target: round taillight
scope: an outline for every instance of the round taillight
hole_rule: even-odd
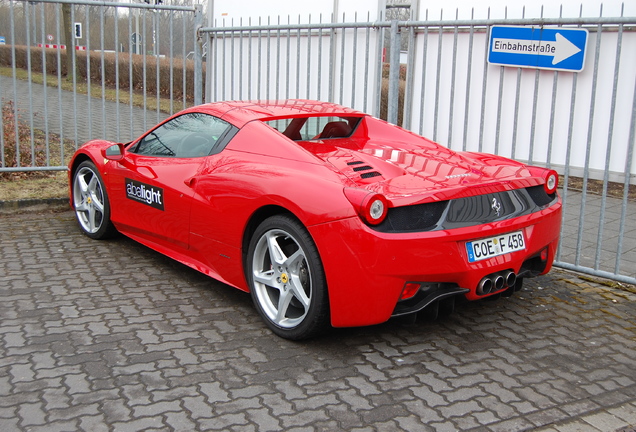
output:
[[[363,216],[367,223],[374,225],[380,224],[385,218],[387,214],[388,208],[388,203],[383,196],[378,194],[373,194],[375,195],[370,195],[365,198],[362,208],[363,208]]]
[[[374,220],[378,220],[378,219],[382,218],[385,212],[385,207],[384,202],[380,199],[376,199],[371,203],[369,211],[370,218]]]
[[[549,171],[546,177],[545,183],[544,185],[545,189],[548,194],[552,194],[556,191],[558,184],[558,176],[556,172],[554,171]]]
[[[368,224],[373,225],[377,225],[383,222],[387,215],[389,204],[388,200],[383,195],[363,189],[353,188],[345,188],[344,193],[347,198],[363,221]]]

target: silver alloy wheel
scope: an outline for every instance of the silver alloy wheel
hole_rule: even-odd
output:
[[[310,309],[312,298],[312,280],[311,273],[305,253],[296,239],[286,232],[280,229],[271,229],[263,234],[257,242],[252,259],[252,264],[254,287],[258,302],[266,316],[276,325],[282,328],[294,328],[302,323]]]
[[[73,199],[75,211],[79,222],[83,230],[91,234],[98,232],[105,220],[105,203],[103,186],[98,176],[92,168],[88,166],[84,166],[79,169],[74,178],[73,193]]]

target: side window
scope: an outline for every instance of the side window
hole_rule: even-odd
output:
[[[176,158],[190,158],[206,156],[212,153],[216,146],[233,127],[227,122],[207,114],[199,113],[189,113],[178,117],[156,128],[141,139],[130,151],[141,155]]]

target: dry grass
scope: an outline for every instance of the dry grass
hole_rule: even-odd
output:
[[[17,114],[11,102],[7,102],[2,108],[2,115],[4,139],[4,155],[6,166],[11,167],[18,167],[18,158],[20,166],[26,166],[33,164],[38,167],[47,166],[64,166],[68,161],[74,150],[74,143],[69,140],[64,140],[63,147],[59,135],[51,134],[47,137],[42,131],[38,130],[31,131],[28,125],[22,118],[22,114],[18,109]],[[29,199],[40,199],[59,198],[67,195],[66,189],[67,179],[66,171],[20,171],[16,172],[0,172],[0,201],[11,201]],[[16,151],[18,141],[20,150],[19,159]],[[15,140],[16,128],[19,141]],[[31,143],[31,136],[33,140],[33,147]]]
[[[625,188],[623,183],[608,182],[606,193],[608,197],[623,199]],[[603,181],[589,179],[587,185],[587,193],[589,194],[602,196],[604,193],[604,185]],[[583,191],[583,178],[571,177],[568,180],[568,190],[579,191]],[[636,185],[629,185],[628,192],[628,199],[634,201],[636,200]],[[559,180],[559,184],[563,187],[563,176]]]
[[[39,199],[60,198],[68,196],[68,181],[66,172],[56,172],[46,177],[25,179],[16,178],[2,181],[0,181],[0,201],[9,201],[29,199]]]

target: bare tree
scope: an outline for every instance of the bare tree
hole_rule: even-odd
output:
[[[405,21],[413,19],[412,14],[412,6],[411,1],[405,0],[387,0],[385,15],[385,19],[388,21],[396,20],[401,21]],[[401,51],[408,51],[408,35],[403,32],[401,35],[400,47]],[[388,53],[389,41],[390,36],[387,31],[385,34],[385,45]]]
[[[73,24],[71,21],[71,8],[74,7],[70,4],[66,3],[62,5],[63,19],[63,35],[66,46],[67,78],[68,79],[73,76],[73,57],[74,52],[73,33]]]

